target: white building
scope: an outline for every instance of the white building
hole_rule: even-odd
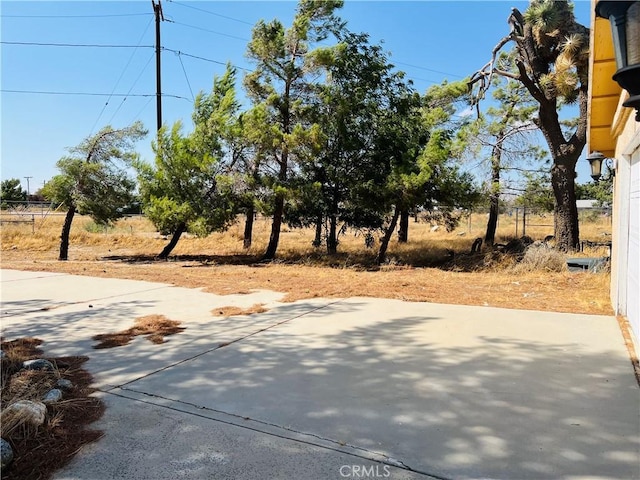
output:
[[[637,352],[640,338],[640,123],[635,120],[636,111],[621,104],[629,98],[628,92],[622,89],[612,78],[617,69],[609,20],[595,17],[595,6],[598,0],[592,0],[592,20],[591,25],[589,102],[587,152],[601,151],[615,169],[612,236],[611,281],[611,300],[616,314],[627,318],[633,331]],[[631,6],[636,15],[631,28],[637,35],[640,31],[640,1]]]

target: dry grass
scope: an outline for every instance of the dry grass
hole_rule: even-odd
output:
[[[605,274],[573,273],[543,270],[515,271],[515,257],[485,251],[478,254],[469,254],[474,238],[483,236],[486,219],[484,215],[474,214],[470,221],[464,220],[456,231],[448,233],[442,229],[432,233],[428,224],[410,222],[408,244],[390,243],[388,263],[380,268],[374,266],[375,249],[365,249],[363,237],[352,233],[340,237],[339,253],[331,256],[312,246],[313,232],[307,229],[283,229],[276,262],[264,263],[259,260],[268,242],[270,223],[268,219],[260,219],[255,223],[253,247],[247,251],[242,248],[243,223],[239,222],[223,234],[217,233],[202,239],[186,236],[180,240],[169,261],[159,261],[154,258],[167,243],[144,218],[128,218],[119,222],[108,233],[89,233],[86,228],[90,220],[80,217],[73,223],[69,262],[57,262],[61,217],[36,218],[36,233],[31,234],[31,226],[11,225],[2,228],[2,267],[25,270],[52,271],[83,275],[153,281],[203,289],[216,294],[245,293],[255,289],[267,289],[284,293],[286,301],[317,297],[367,296],[408,300],[582,313],[612,314],[608,293],[609,276]],[[610,239],[611,227],[609,217],[601,217],[593,221],[581,224],[581,238],[593,242],[603,242]],[[525,233],[539,241],[553,232],[552,218],[531,217]],[[515,236],[515,217],[501,216],[496,241],[503,244]],[[606,250],[587,251],[583,255],[605,256]]]
[[[101,417],[104,411],[104,404],[98,399],[90,396],[94,390],[90,386],[92,379],[90,375],[82,366],[88,357],[63,357],[53,358],[43,357],[43,352],[37,347],[43,342],[34,338],[23,338],[10,341],[1,341],[1,347],[6,356],[2,360],[2,389],[1,393],[2,415],[0,424],[1,436],[11,444],[14,452],[14,459],[11,465],[2,471],[2,480],[45,480],[51,477],[53,473],[68,463],[82,446],[98,439],[102,436],[102,432],[88,429],[87,426]],[[74,385],[72,390],[65,392],[63,401],[48,405],[45,423],[38,427],[26,425],[23,418],[19,418],[8,406],[20,400],[38,400],[53,387],[59,378],[69,379]],[[20,370],[23,361],[35,358],[45,358],[56,366],[55,371],[28,371]]]
[[[250,315],[267,312],[269,309],[264,308],[264,304],[255,304],[247,309],[243,309],[239,307],[231,306],[226,306],[212,310],[212,316],[220,316],[224,317],[244,315]]]
[[[512,267],[516,273],[539,271],[558,272],[563,272],[568,270],[565,256],[560,252],[543,244],[539,245],[532,245],[527,248],[521,261]]]
[[[180,322],[169,319],[162,315],[149,315],[135,319],[134,326],[121,332],[95,335],[92,339],[101,342],[92,347],[95,349],[101,349],[110,348],[127,345],[132,341],[135,336],[145,336],[151,342],[155,344],[161,344],[165,342],[165,336],[176,334],[185,330],[184,326],[179,328]]]

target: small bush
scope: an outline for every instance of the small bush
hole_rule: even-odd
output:
[[[517,272],[528,272],[540,270],[555,272],[567,271],[567,266],[565,256],[560,252],[544,244],[531,244],[526,250],[522,259],[513,269]]]
[[[84,227],[85,231],[92,233],[104,233],[104,234],[112,232],[115,228],[113,226],[105,224],[100,224],[92,221],[85,224]]]

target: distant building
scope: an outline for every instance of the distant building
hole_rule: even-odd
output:
[[[577,200],[576,202],[578,211],[587,210],[598,209],[600,208],[597,200]]]

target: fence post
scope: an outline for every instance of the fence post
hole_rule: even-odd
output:
[[[516,207],[516,212],[515,227],[516,225],[515,237],[518,238],[519,219],[519,207]]]
[[[523,217],[522,215],[523,223],[523,234],[522,232],[523,238],[526,234],[526,207],[523,207]]]

